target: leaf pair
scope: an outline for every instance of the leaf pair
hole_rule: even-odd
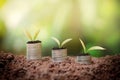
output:
[[[86,53],[92,50],[104,50],[106,49],[100,46],[93,46],[88,49],[86,49],[86,47],[84,43],[81,39],[79,39],[82,45],[84,52],[85,53]]]
[[[62,48],[64,45],[72,40],[71,38],[64,40],[61,44],[60,42],[57,38],[53,37],[51,38],[57,43],[59,48]]]
[[[31,33],[26,30],[24,30],[25,35],[32,41],[35,41],[40,31],[40,29],[39,29],[34,33],[33,38],[31,34],[29,34]]]

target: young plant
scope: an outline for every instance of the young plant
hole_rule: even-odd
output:
[[[72,40],[71,38],[64,40],[61,44],[60,42],[57,38],[53,37],[51,38],[58,44],[58,48],[63,48],[64,45]]]
[[[40,32],[40,29],[38,29],[34,34],[33,36],[30,34],[31,33],[26,30],[24,31],[26,36],[27,36],[30,41],[35,41],[37,37]]]
[[[92,50],[104,50],[106,49],[100,46],[93,46],[88,49],[86,49],[86,47],[84,43],[81,39],[79,39],[83,48],[85,54],[86,53],[87,53]]]

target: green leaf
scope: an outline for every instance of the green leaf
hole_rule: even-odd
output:
[[[38,29],[35,33],[33,39],[33,40],[37,40],[36,39],[40,31],[40,29]]]
[[[26,30],[24,30],[25,35],[32,41],[32,37],[30,33]]]
[[[100,46],[92,46],[94,47],[90,47],[87,51],[87,52],[93,50],[104,50],[106,49]]]
[[[81,43],[84,50],[84,53],[86,53],[86,48],[84,42],[80,39],[79,39]]]
[[[70,39],[72,38],[68,39],[67,39],[63,41],[60,47],[64,47],[62,46],[64,45],[73,39]]]
[[[58,45],[60,49],[60,42],[57,38],[53,37],[52,38]]]

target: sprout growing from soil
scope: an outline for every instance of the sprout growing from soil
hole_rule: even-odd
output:
[[[63,48],[64,45],[72,40],[71,38],[64,40],[61,44],[60,42],[57,38],[53,37],[51,38],[57,43],[59,48]]]
[[[86,47],[84,43],[81,39],[79,39],[83,48],[85,54],[86,53],[87,53],[92,50],[104,50],[106,49],[100,46],[93,46],[88,49],[86,49]]]
[[[26,30],[24,31],[26,36],[27,36],[30,41],[35,41],[40,31],[40,29],[39,29],[36,31],[35,32],[33,36],[30,34],[31,33]]]

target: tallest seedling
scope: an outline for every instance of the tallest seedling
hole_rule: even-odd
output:
[[[36,40],[40,32],[40,29],[38,29],[34,34],[33,36],[30,34],[31,33],[26,30],[25,29],[25,34],[29,39],[30,41],[27,42],[27,56],[26,56],[28,60],[36,59],[40,59],[41,57],[41,41],[40,40]]]

